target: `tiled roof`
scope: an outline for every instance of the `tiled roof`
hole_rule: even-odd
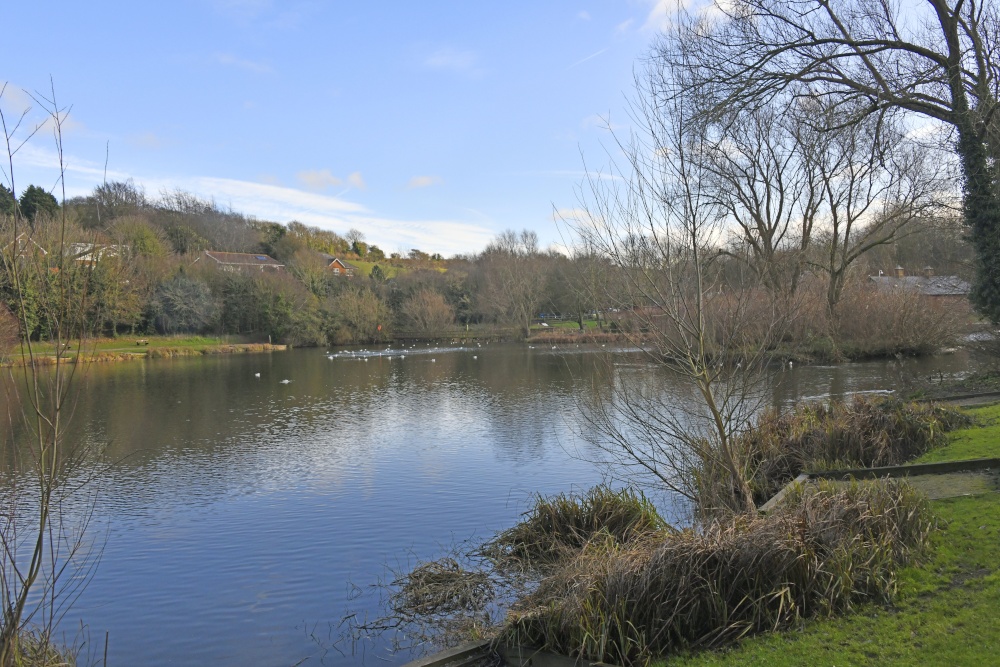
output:
[[[970,292],[970,284],[956,276],[906,276],[902,277],[886,276],[872,276],[871,280],[881,289],[899,288],[916,290],[926,296],[964,296]]]
[[[268,255],[262,254],[236,253],[228,252],[204,251],[205,255],[214,260],[220,264],[231,265],[266,266],[281,267],[285,266]]]

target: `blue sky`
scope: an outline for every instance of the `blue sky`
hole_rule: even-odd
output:
[[[181,188],[258,217],[285,222],[295,219],[342,233],[355,226],[387,252],[414,248],[446,254],[479,251],[498,232],[508,228],[536,230],[544,246],[560,241],[553,208],[574,208],[584,162],[603,165],[608,137],[601,118],[626,126],[625,102],[638,59],[645,55],[666,15],[665,2],[622,0],[566,2],[338,2],[263,0],[174,0],[170,2],[17,2],[6,8],[4,58],[0,79],[9,82],[3,105],[8,116],[32,103],[23,90],[48,92],[50,76],[60,103],[73,105],[65,137],[68,195],[85,194],[102,181],[106,155],[108,180],[132,178],[155,197],[163,189]],[[30,183],[53,186],[52,138],[40,135],[18,154],[14,184],[19,193]]]

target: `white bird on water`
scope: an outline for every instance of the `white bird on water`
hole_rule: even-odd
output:
[[[261,376],[260,372],[258,372],[253,375],[257,378],[260,378]]]
[[[291,381],[287,379],[284,379],[279,382],[282,384],[289,384]]]

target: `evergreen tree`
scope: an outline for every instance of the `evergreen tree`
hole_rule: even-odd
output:
[[[39,213],[43,213],[53,216],[58,212],[59,204],[54,196],[39,186],[29,185],[27,189],[23,192],[20,198],[19,203],[22,215],[29,221],[34,221],[36,217]]]
[[[14,214],[17,201],[12,191],[5,186],[0,185],[0,215],[11,216]]]

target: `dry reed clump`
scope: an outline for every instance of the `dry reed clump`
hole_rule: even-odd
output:
[[[662,539],[668,529],[653,506],[643,495],[630,490],[615,491],[605,486],[600,486],[580,495],[562,495],[549,498],[538,496],[522,521],[485,544],[461,551],[456,548],[447,556],[423,563],[380,587],[385,595],[385,615],[374,619],[350,617],[348,630],[352,641],[373,634],[387,635],[396,646],[403,648],[456,645],[470,640],[496,636],[503,626],[505,609],[511,602],[524,598],[547,574],[573,560],[583,558],[599,562],[604,555],[626,545],[630,548],[643,541]]]
[[[691,530],[625,544],[605,543],[599,548],[586,548],[554,570],[534,591],[511,607],[502,640],[530,644],[582,658],[632,665],[688,647],[718,645],[752,633],[787,627],[806,617],[843,611],[868,601],[887,601],[896,590],[896,570],[924,548],[934,523],[925,500],[904,482],[881,480],[847,487],[826,483],[801,489],[777,510],[766,517],[738,517],[714,523],[700,531]]]
[[[901,464],[946,443],[946,431],[971,425],[973,419],[956,409],[939,405],[908,402],[896,398],[856,396],[849,400],[798,405],[792,412],[766,411],[754,426],[741,436],[737,444],[751,462],[752,486],[758,504],[764,502],[800,473],[829,469],[880,466]]]
[[[390,601],[393,609],[408,616],[439,616],[479,610],[493,598],[494,590],[489,575],[484,572],[464,569],[454,558],[447,557],[439,560],[423,563],[393,583],[397,589]]]
[[[616,544],[626,544],[651,534],[658,534],[667,529],[667,525],[659,515],[653,505],[642,493],[627,489],[616,491],[602,484],[581,495],[563,494],[550,497],[537,496],[534,504],[519,523],[498,535],[482,547],[480,554],[501,568],[524,571],[543,570],[579,552],[589,543],[609,540]]]

